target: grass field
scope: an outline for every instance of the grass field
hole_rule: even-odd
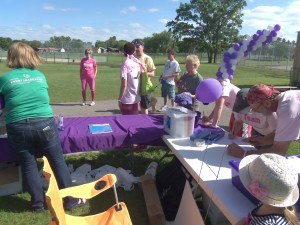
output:
[[[73,102],[81,102],[81,92],[79,76],[79,64],[43,64],[38,69],[42,71],[46,76],[48,81],[50,98],[52,103]],[[36,214],[30,212],[28,202],[30,198],[27,193],[22,193],[16,195],[0,197],[0,225],[4,224],[25,225],[29,224],[34,225],[49,224],[50,216],[47,212]],[[264,83],[272,85],[289,85],[289,73],[281,70],[262,69],[249,67],[238,67],[235,73],[234,84],[240,87],[247,87],[259,83]],[[113,166],[126,168],[127,163],[129,159],[126,155],[127,151],[110,151],[112,152],[90,153],[76,155],[66,156],[67,162],[73,164],[75,168],[84,163],[90,163],[93,169],[108,164]],[[113,66],[109,66],[99,65],[99,73],[96,80],[97,94],[97,100],[117,99],[120,84],[119,69],[120,65],[116,65],[117,60]],[[137,185],[133,192],[125,192],[118,188],[119,197],[121,201],[125,201],[129,209],[134,225],[149,225],[147,214],[141,190]],[[150,149],[140,153],[134,153],[135,165],[134,175],[139,176],[143,174],[146,168],[151,161],[158,161],[160,157],[164,154],[165,149]],[[111,191],[96,198],[87,206],[71,211],[75,214],[83,214],[94,213],[102,211],[109,207],[112,203],[113,195]],[[218,67],[218,64],[212,64],[202,63],[199,69],[199,71],[203,77],[214,77]],[[165,57],[161,56],[160,62],[157,66],[157,75],[153,80],[154,84],[158,84],[158,78],[163,69]],[[293,143],[289,150],[289,154],[293,154],[300,153],[300,143]],[[0,65],[0,75],[9,70],[3,62]],[[159,85],[154,94],[156,96],[160,96],[160,87]],[[181,64],[182,72],[186,68]],[[170,159],[166,159],[163,164],[169,160]]]

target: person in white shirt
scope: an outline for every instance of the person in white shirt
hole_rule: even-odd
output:
[[[175,53],[172,49],[168,54],[168,59],[165,65],[164,71],[163,73],[160,77],[160,81],[162,85],[161,90],[162,96],[164,99],[164,104],[163,108],[167,106],[168,98],[172,101],[171,102],[172,107],[175,106],[174,100],[175,98],[175,82],[177,82],[179,74],[181,70],[179,64],[177,60],[175,60]]]
[[[229,79],[223,79],[225,80],[220,80],[222,87],[223,88],[221,97],[215,102],[215,106],[213,110],[209,116],[203,116],[202,120],[205,125],[210,125],[215,127],[218,126],[218,123],[221,117],[222,111],[224,106],[229,109],[232,110],[236,98],[237,92],[241,89],[229,82]],[[244,124],[242,128],[238,131],[236,133],[237,136],[244,137],[248,137],[250,134],[250,130],[249,130],[247,125]],[[232,112],[229,123],[229,131],[233,131],[234,117],[234,116]]]
[[[244,150],[237,145],[233,145],[229,146],[227,150],[230,155],[241,158],[246,155],[254,154],[273,153],[284,155],[286,154],[290,144],[292,141],[300,139],[300,90],[292,90],[281,93],[275,89],[264,84],[260,84],[254,86],[250,88],[246,98],[249,104],[252,111],[264,114],[265,115],[269,115],[276,111],[277,117],[277,123],[275,132],[274,143],[272,138],[267,139],[263,137],[257,137],[251,141],[256,145],[261,146],[273,143],[272,147],[258,151],[253,150],[251,151],[244,152]]]

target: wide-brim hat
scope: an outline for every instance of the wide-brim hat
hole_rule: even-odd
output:
[[[250,110],[250,106],[247,101],[246,99],[247,93],[248,95],[249,88],[244,88],[237,92],[235,103],[233,107],[233,112],[235,112],[243,114],[247,114]]]
[[[298,181],[298,175],[293,167],[290,165],[285,157],[275,154],[269,153],[259,155],[250,155],[242,159],[239,165],[239,174],[241,181],[247,190],[255,197],[261,202],[272,206],[279,207],[286,207],[294,205],[297,201],[299,197],[299,189],[297,185]]]

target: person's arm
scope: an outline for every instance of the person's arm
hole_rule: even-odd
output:
[[[245,156],[254,154],[258,154],[271,153],[275,153],[281,155],[286,155],[287,152],[291,141],[286,141],[276,142],[276,140],[272,146],[272,147],[265,149],[257,150],[253,150],[245,151],[243,148],[238,145],[234,143],[228,145],[227,149],[227,153],[235,157],[242,158]]]
[[[150,78],[155,76],[155,70],[154,70],[150,72],[147,72],[147,76],[150,77]]]
[[[271,132],[271,133],[264,136],[255,136],[248,138],[249,143],[255,146],[259,146],[272,145],[274,143],[275,131]]]
[[[94,66],[94,70],[95,78],[97,76],[97,72],[98,70],[97,63],[95,67]]]
[[[118,101],[119,108],[121,109],[121,100],[123,96],[127,86],[127,80],[123,78],[121,78],[121,83],[119,96]]]
[[[215,103],[215,106],[213,110],[209,116],[203,118],[203,122],[206,124],[210,123],[211,120],[213,120],[211,124],[213,126],[217,126],[218,123],[220,119],[224,104],[225,100],[225,97],[221,96]]]
[[[242,219],[235,224],[236,225],[246,225],[246,218],[244,218]]]
[[[228,136],[230,139],[234,139],[237,133],[243,126],[243,121],[238,119],[235,119],[233,126],[233,129],[229,132]]]

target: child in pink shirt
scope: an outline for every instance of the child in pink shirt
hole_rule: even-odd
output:
[[[135,46],[131,43],[127,42],[124,46],[124,54],[126,58],[120,70],[121,80],[120,92],[118,100],[120,110],[123,115],[134,114],[138,114],[139,108],[139,103],[141,99],[139,94],[140,80],[140,75],[143,69],[143,65],[141,61],[134,57],[133,53],[135,52]]]
[[[86,89],[88,84],[89,86],[91,91],[91,95],[92,101],[90,105],[91,106],[95,105],[95,80],[97,73],[97,66],[96,61],[92,58],[91,57],[92,52],[90,49],[86,49],[85,52],[86,57],[81,60],[80,69],[80,73],[82,92],[82,97],[83,99],[82,106],[86,105]]]

